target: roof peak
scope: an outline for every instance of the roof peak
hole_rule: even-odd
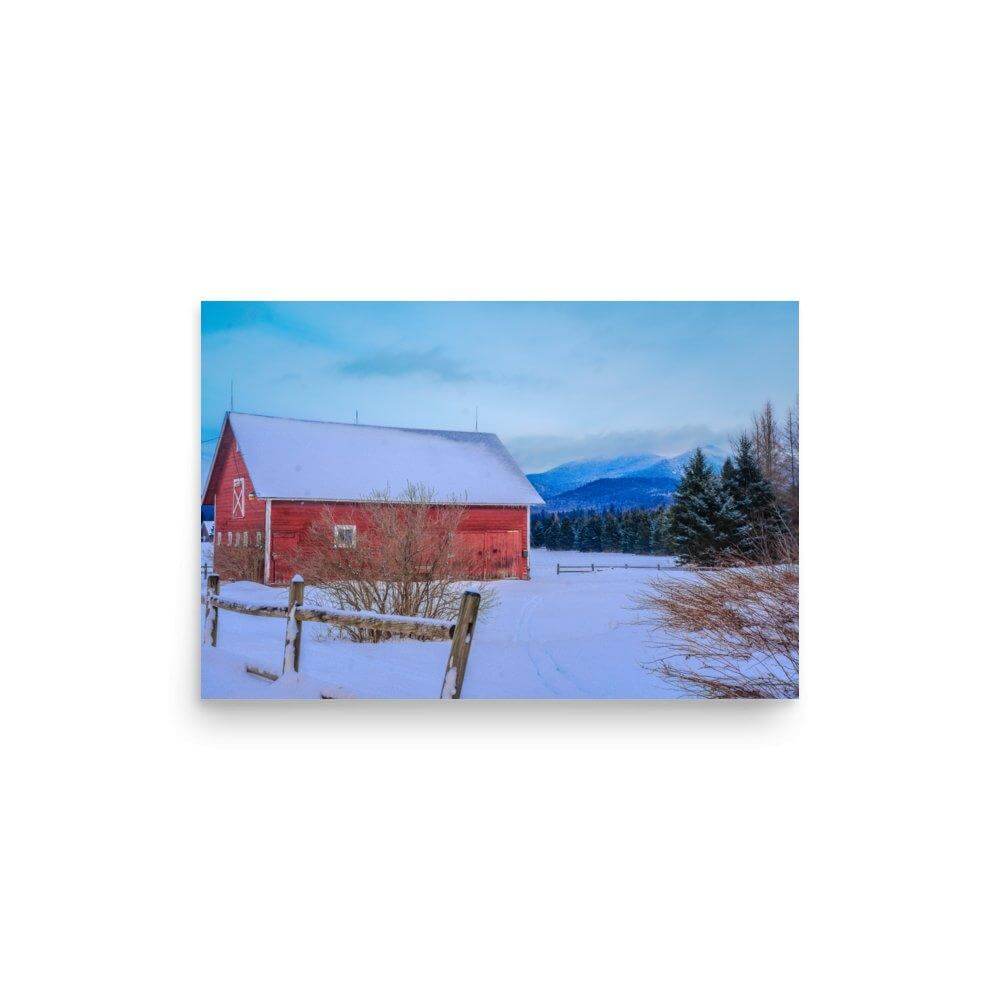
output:
[[[470,437],[497,437],[493,432],[481,431],[470,431],[442,428],[406,427],[395,425],[388,425],[364,424],[347,421],[322,420],[314,418],[293,417],[234,410],[227,412],[227,417],[236,416],[244,416],[301,423],[308,423],[342,427],[354,427],[381,430],[393,430],[423,433],[459,435],[466,435]]]

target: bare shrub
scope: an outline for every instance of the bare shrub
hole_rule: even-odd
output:
[[[651,669],[675,683],[685,692],[707,698],[794,698],[798,696],[798,587],[799,573],[797,561],[787,560],[793,554],[790,541],[785,560],[762,566],[734,566],[722,569],[697,571],[689,582],[666,578],[654,581],[635,603],[649,614],[654,631],[666,637],[659,645],[671,655]],[[673,660],[680,657],[686,665],[678,667]]]
[[[243,580],[257,582],[263,582],[264,564],[264,552],[262,546],[223,545],[219,544],[214,547],[213,560],[213,571],[219,575],[221,580],[230,581]]]
[[[457,531],[465,509],[459,504],[435,504],[433,492],[422,486],[409,484],[401,497],[393,498],[386,492],[374,492],[365,502],[365,524],[359,524],[355,545],[346,548],[333,545],[338,514],[325,508],[309,530],[300,548],[303,578],[318,589],[331,608],[441,619],[456,619],[465,583],[483,575],[471,553],[462,547]],[[359,642],[379,642],[392,636],[376,628],[336,627],[331,630]],[[480,615],[495,603],[496,591],[481,584],[476,588],[481,594]]]

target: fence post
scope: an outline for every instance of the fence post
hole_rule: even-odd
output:
[[[298,673],[300,654],[302,625],[297,616],[297,609],[302,605],[304,598],[304,579],[297,573],[292,579],[289,587],[288,604],[288,614],[286,622],[286,631],[282,675],[291,671]]]
[[[460,699],[467,663],[480,603],[481,595],[473,591],[467,591],[463,594],[440,695],[440,699]]]
[[[212,598],[219,595],[219,575],[213,572],[207,578],[207,586],[205,616],[205,622],[203,642],[207,640],[210,646],[217,646],[218,624],[218,609],[212,602]]]
[[[560,573],[560,565],[557,561],[557,575],[561,574]]]

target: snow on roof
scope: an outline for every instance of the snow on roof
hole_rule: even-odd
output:
[[[391,497],[401,496],[408,483],[424,485],[433,491],[436,502],[456,501],[472,504],[528,505],[543,502],[495,434],[385,427],[325,422],[230,412],[229,420],[258,497],[281,499],[364,500],[375,491],[388,491]]]

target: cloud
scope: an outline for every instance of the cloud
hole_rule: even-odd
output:
[[[443,382],[464,382],[474,380],[476,376],[462,365],[436,347],[422,351],[388,351],[373,353],[338,363],[334,367],[336,372],[359,378],[403,378],[415,375],[424,375]]]
[[[543,388],[552,384],[552,378],[525,373],[507,373],[469,368],[440,349],[436,347],[420,351],[385,350],[371,353],[335,363],[328,369],[332,373],[361,379],[378,378],[407,378],[413,376],[424,376],[440,382],[455,383],[479,382],[523,388]]]
[[[719,431],[706,425],[688,425],[677,428],[662,430],[633,430],[581,436],[541,435],[514,437],[505,440],[505,444],[523,469],[528,472],[539,472],[569,461],[617,457],[621,455],[651,453],[670,458],[695,446],[712,445],[727,448],[730,438],[739,431],[736,427]]]

